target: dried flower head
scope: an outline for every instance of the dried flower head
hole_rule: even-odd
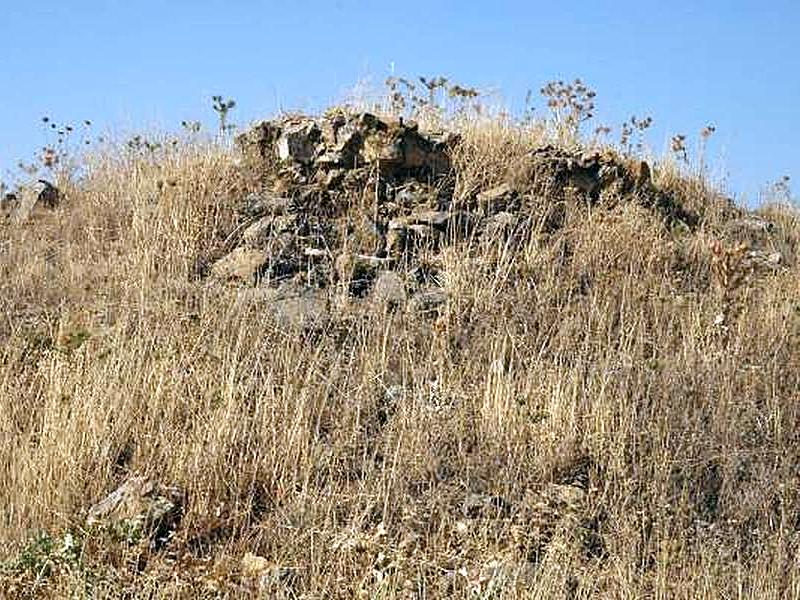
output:
[[[716,130],[715,126],[710,124],[709,124],[701,130],[700,134],[703,139],[705,140],[709,138]]]
[[[682,134],[675,134],[671,139],[670,145],[672,152],[682,160],[688,163],[688,154],[686,146],[686,136]]]

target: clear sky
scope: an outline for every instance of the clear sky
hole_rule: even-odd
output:
[[[218,93],[238,101],[231,119],[240,124],[274,113],[278,108],[318,110],[337,100],[358,81],[368,77],[378,86],[393,66],[399,75],[444,75],[464,85],[499,90],[512,110],[521,110],[527,89],[537,90],[549,80],[581,78],[597,90],[598,122],[616,127],[632,115],[651,115],[656,123],[646,139],[657,154],[664,150],[672,134],[687,133],[692,149],[700,129],[711,122],[717,127],[707,153],[718,172],[729,173],[729,190],[752,203],[760,188],[786,174],[800,180],[800,3],[796,0],[747,1],[536,1],[450,2],[407,0],[402,2],[209,0],[0,0],[0,177],[5,178],[19,159],[28,159],[46,140],[40,118],[46,114],[61,123],[92,119],[94,130],[177,129],[184,118],[214,123],[211,96]],[[537,97],[540,115],[545,103]]]

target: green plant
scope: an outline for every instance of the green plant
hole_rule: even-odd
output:
[[[82,560],[82,547],[83,543],[81,537],[71,532],[66,532],[58,537],[53,537],[49,532],[40,532],[31,539],[18,555],[2,564],[0,570],[8,574],[28,576],[37,582],[48,578],[56,568],[80,569]]]

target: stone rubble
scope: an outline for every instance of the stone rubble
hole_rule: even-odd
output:
[[[607,198],[630,198],[659,211],[665,219],[679,219],[691,227],[697,219],[672,199],[654,188],[648,163],[624,158],[611,151],[578,153],[551,146],[540,147],[528,155],[522,177],[456,198],[452,154],[461,140],[455,133],[423,132],[415,122],[381,118],[371,113],[334,109],[317,118],[297,114],[258,123],[235,139],[242,156],[240,165],[262,189],[246,197],[239,208],[243,221],[237,248],[218,258],[210,270],[211,278],[220,283],[271,289],[293,289],[297,311],[307,307],[316,322],[321,302],[305,300],[313,289],[335,288],[357,299],[372,296],[379,305],[408,308],[413,314],[435,315],[448,300],[445,291],[413,277],[423,257],[435,257],[444,247],[463,242],[504,243],[532,223],[525,207],[553,197],[553,208],[543,227],[548,234],[564,224],[555,200],[573,193],[591,203]],[[273,301],[287,304],[285,292]],[[263,301],[275,294],[261,294]]]

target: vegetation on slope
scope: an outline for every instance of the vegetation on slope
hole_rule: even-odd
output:
[[[612,186],[595,195],[556,172],[533,168],[538,150],[578,162],[590,150],[609,157],[633,181],[643,167],[633,147],[613,148],[575,136],[592,100],[588,90],[549,89],[556,120],[513,122],[461,109],[446,120],[395,80],[390,112],[414,110],[423,131],[446,128],[461,137],[447,152],[452,169],[420,181],[455,204],[485,219],[476,197],[505,184],[514,190],[513,227],[490,234],[450,236],[397,258],[393,267],[409,293],[438,290],[445,299],[428,310],[377,299],[372,288],[357,290],[332,258],[363,255],[375,244],[364,216],[384,218],[376,193],[385,175],[378,157],[345,194],[306,197],[301,210],[338,225],[320,269],[300,265],[288,275],[311,280],[325,295],[326,319],[311,326],[285,322],[245,292],[287,285],[276,271],[242,284],[218,280],[209,267],[240,243],[251,194],[280,193],[298,202],[304,190],[318,185],[314,165],[302,167],[274,159],[252,162],[236,148],[197,141],[153,148],[128,144],[86,158],[78,176],[57,181],[63,200],[58,207],[0,221],[0,431],[1,589],[8,597],[468,597],[792,597],[800,594],[797,559],[800,540],[799,404],[800,372],[800,275],[796,259],[800,224],[792,209],[775,205],[751,215],[669,160],[647,164],[646,186]],[[182,514],[173,531],[155,541],[139,530],[88,525],[87,509],[135,475],[181,489]],[[432,97],[447,83],[425,80]],[[461,87],[455,95],[472,103],[472,91]]]

